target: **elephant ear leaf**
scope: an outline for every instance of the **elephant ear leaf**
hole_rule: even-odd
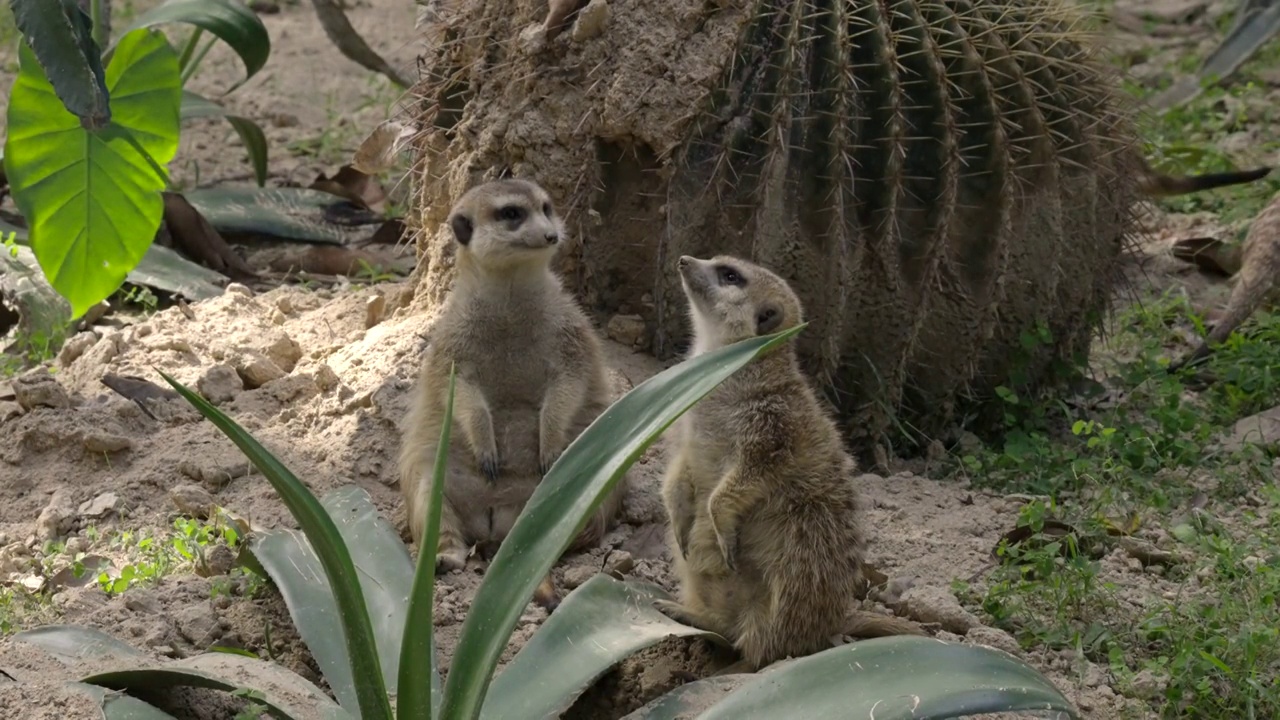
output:
[[[12,0],[15,25],[23,35],[23,39],[43,68],[54,92],[67,111],[77,117],[83,127],[92,130],[105,128],[111,120],[107,86],[100,51],[92,37],[92,22],[73,0]]]

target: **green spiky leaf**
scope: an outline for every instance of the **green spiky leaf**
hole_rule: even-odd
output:
[[[392,717],[377,646],[360,580],[342,535],[324,507],[292,473],[246,431],[211,404],[165,373],[159,373],[167,382],[239,447],[268,480],[304,532],[320,561],[338,608],[337,619],[343,633],[353,676],[361,680],[356,685],[360,716],[369,719]]]
[[[438,452],[433,466],[432,489],[428,504],[410,598],[405,636],[400,663],[401,674],[399,686],[404,689],[397,703],[397,717],[401,720],[429,719],[437,716],[442,699],[442,690],[437,669],[433,618],[435,575],[435,549],[438,544],[448,452]],[[456,384],[456,368],[451,365],[446,406],[439,442],[439,448],[448,448],[450,444]],[[417,668],[430,667],[430,683],[426,694],[416,676]]]
[[[659,586],[642,582],[621,582],[603,574],[598,574],[571,593],[496,678],[485,701],[481,715],[485,719],[519,718],[553,720],[561,715],[588,686],[619,662],[636,652],[670,637],[702,637],[727,646],[719,635],[677,623],[652,606],[655,599],[671,599]]]
[[[83,129],[78,118],[63,107],[29,47],[19,48],[19,73],[9,100],[5,165],[15,202],[28,222],[31,246],[52,286],[70,302],[74,318],[115,291],[151,245],[164,213],[160,192],[167,182],[162,169],[177,153],[180,86],[176,56],[162,35],[143,29],[124,35],[106,71],[106,85],[111,95],[112,121],[101,131]]]
[[[478,718],[495,667],[525,606],[538,584],[625,471],[666,428],[717,385],[765,351],[789,340],[803,325],[774,335],[749,339],[684,361],[640,384],[602,413],[564,452],[537,487],[491,563],[465,621],[445,685],[441,716],[461,720]]]
[[[255,181],[259,187],[265,186],[268,171],[269,147],[264,133],[260,126],[250,119],[230,114],[221,106],[189,90],[184,90],[182,95],[181,116],[182,121],[197,118],[219,117],[225,119],[238,134],[247,152],[254,171]]]
[[[186,23],[208,32],[226,42],[240,58],[245,66],[246,72],[245,81],[250,78],[264,66],[270,53],[270,37],[260,18],[244,4],[233,0],[169,0],[139,16],[125,31],[168,23]]]
[[[702,680],[682,687],[677,695],[665,697],[626,717],[630,720],[667,720],[695,716],[702,720],[782,720],[835,717],[874,718],[878,720],[949,719],[987,713],[1034,711],[1059,713],[1078,719],[1077,711],[1047,678],[1025,663],[996,649],[911,636],[900,636],[859,641],[794,660],[779,662],[757,674],[728,675]]]

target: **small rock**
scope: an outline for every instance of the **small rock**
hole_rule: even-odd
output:
[[[206,519],[212,515],[216,506],[216,501],[211,493],[196,484],[185,483],[171,488],[169,492],[170,499],[177,509],[184,514],[199,519]]]
[[[615,341],[634,349],[642,349],[647,342],[646,330],[644,320],[638,315],[615,315],[609,320],[606,330],[608,336]]]
[[[75,536],[68,539],[65,546],[65,552],[73,557],[80,553],[87,552],[88,548],[88,541],[84,538],[79,536]]]
[[[935,586],[926,585],[911,587],[902,594],[902,600],[893,607],[900,614],[906,615],[921,623],[937,623],[945,630],[961,635],[965,634],[971,629],[981,625],[977,618],[962,607],[958,601],[949,590]]]
[[[314,371],[314,382],[319,389],[326,392],[335,388],[339,385],[340,381],[332,367],[325,363],[320,363]]]
[[[1021,655],[1022,650],[1017,640],[1006,631],[986,626],[979,626],[970,629],[965,635],[966,641],[995,648],[1016,656]]]
[[[1263,412],[1242,419],[1236,422],[1231,432],[1222,442],[1223,448],[1229,452],[1237,452],[1247,444],[1256,445],[1260,447],[1275,447],[1280,438],[1280,405]]]
[[[267,358],[285,373],[291,373],[303,355],[302,347],[287,334],[282,331],[275,331],[274,336],[263,352]]]
[[[252,350],[242,352],[233,362],[236,371],[243,381],[243,387],[250,390],[255,389],[275,380],[285,377],[287,373],[263,354]]]
[[[89,501],[81,504],[78,511],[81,516],[93,518],[100,518],[114,512],[118,514],[123,505],[122,500],[114,492],[106,492]]]
[[[41,512],[37,519],[37,535],[40,540],[54,540],[63,535],[69,530],[76,510],[71,503],[70,497],[66,490],[60,488],[53,493],[48,504]]]
[[[234,367],[224,364],[220,364],[210,367],[197,381],[196,386],[200,394],[210,402],[216,405],[230,401],[239,393],[244,390],[244,383]]]
[[[233,567],[235,562],[235,555],[227,546],[219,544],[212,547],[205,555],[205,562],[209,576],[227,575]]]
[[[586,6],[579,11],[577,19],[571,31],[571,37],[574,42],[581,43],[596,37],[602,33],[609,16],[609,9],[607,0],[591,0]]]
[[[88,309],[79,321],[80,327],[87,329],[103,318],[112,307],[109,303],[103,300]]]
[[[1256,571],[1259,566],[1262,562],[1258,556],[1251,555],[1244,558],[1241,562],[1246,568],[1252,571]]]
[[[567,569],[564,574],[563,585],[568,590],[572,590],[584,584],[598,573],[596,569],[590,566],[578,566]]]
[[[13,543],[0,548],[0,579],[4,579],[11,573],[17,573],[24,572],[30,569],[35,562],[30,549],[21,543]]]
[[[366,311],[365,324],[366,329],[372,328],[381,322],[384,318],[386,307],[386,299],[384,295],[376,294],[366,300],[365,311]]]
[[[59,383],[45,371],[38,371],[13,379],[12,386],[16,401],[22,409],[28,412],[37,407],[42,407],[58,408],[67,407],[71,404],[69,396]]]
[[[83,445],[90,453],[113,453],[131,449],[134,444],[132,440],[126,437],[103,432],[90,432],[83,437]]]
[[[276,308],[281,312],[287,315],[295,311],[291,298],[287,296],[282,296],[276,299]]]
[[[210,603],[205,601],[189,606],[180,611],[175,618],[179,631],[183,637],[198,648],[208,647],[214,641],[220,638],[222,633],[221,625]]]
[[[78,333],[66,342],[59,353],[58,361],[61,366],[66,367],[79,358],[98,341],[97,335],[90,331]]]
[[[1168,682],[1168,678],[1158,674],[1149,669],[1144,669],[1135,674],[1131,680],[1130,687],[1132,694],[1135,698],[1152,701],[1163,695]]]
[[[623,576],[635,568],[635,560],[629,552],[620,550],[616,550],[609,554],[608,559],[608,569]]]
[[[244,284],[232,282],[228,284],[225,289],[225,293],[232,293],[244,296],[245,297],[252,298],[254,294],[253,290]]]

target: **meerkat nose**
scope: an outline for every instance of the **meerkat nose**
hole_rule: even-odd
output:
[[[549,245],[553,245],[557,243],[559,239],[559,234],[554,232],[552,233],[547,233],[545,236],[546,241]]]
[[[687,267],[692,263],[692,258],[687,255],[682,255],[678,260],[678,267],[683,268]]]

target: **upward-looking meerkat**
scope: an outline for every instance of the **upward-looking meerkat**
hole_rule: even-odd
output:
[[[855,597],[864,584],[863,562],[865,549],[854,460],[845,448],[835,422],[822,407],[799,366],[792,344],[773,349],[737,372],[694,406],[680,421],[681,442],[664,480],[663,493],[671,524],[671,540],[680,579],[681,602],[658,601],[656,606],[673,619],[719,633],[731,641],[753,670],[789,656],[807,655],[831,646],[832,636],[846,632],[859,637],[925,633],[908,620],[854,609]],[[727,255],[705,260],[684,256],[677,261],[694,328],[693,356],[736,342],[796,326],[802,321],[802,305],[790,287],[772,271]]]
[[[465,193],[451,211],[449,222],[456,244],[456,278],[451,292],[433,328],[402,435],[399,470],[411,536],[420,543],[447,398],[450,366],[455,365],[454,427],[448,449],[447,472],[436,561],[438,571],[464,567],[472,545],[489,552],[504,539],[544,474],[567,447],[614,399],[600,341],[588,318],[549,267],[565,231],[546,191],[531,181],[508,179],[481,184]],[[599,541],[619,511],[626,484],[624,476],[581,532],[571,548],[582,548]]]

